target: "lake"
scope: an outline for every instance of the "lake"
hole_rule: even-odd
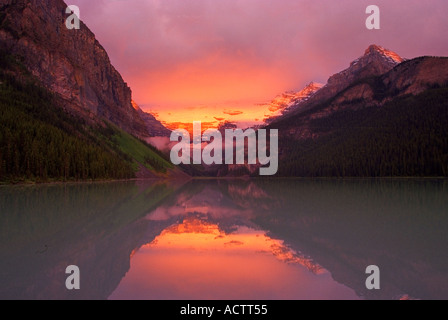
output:
[[[0,186],[0,299],[215,299],[256,300],[337,299],[448,299],[448,181],[440,179],[369,179],[361,180],[256,179],[252,180],[195,180],[182,183],[141,181],[30,186]],[[65,283],[68,276],[65,272],[68,265],[77,265],[80,271],[80,290],[67,290]],[[366,289],[366,268],[376,264],[380,270],[380,290]]]

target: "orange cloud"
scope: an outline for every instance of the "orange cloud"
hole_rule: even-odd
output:
[[[376,0],[382,11],[383,28],[373,33],[364,27],[366,3],[356,0],[325,1],[269,0],[254,0],[142,1],[72,0],[71,4],[80,5],[83,19],[95,34],[110,56],[112,62],[132,89],[134,100],[140,105],[157,105],[156,111],[165,122],[200,120],[207,116],[222,116],[222,110],[242,110],[245,114],[231,115],[232,120],[247,121],[262,118],[265,113],[269,113],[264,106],[254,106],[257,102],[268,101],[284,91],[301,89],[311,81],[326,82],[329,76],[348,67],[348,63],[362,54],[368,45],[375,43],[391,49],[403,56],[410,58],[422,55],[447,55],[448,51],[446,15],[448,4],[447,0],[415,1],[410,7],[407,0]],[[206,108],[185,110],[200,105]]]
[[[172,130],[183,129],[187,130],[191,135],[193,132],[193,123],[191,122],[172,122],[170,123],[165,123],[165,125],[168,129]],[[217,126],[216,122],[203,122],[202,121],[201,126],[202,133],[208,129],[213,129],[217,127]]]
[[[223,112],[223,113],[228,115],[235,116],[243,114],[245,112],[240,111],[226,110],[224,111]]]

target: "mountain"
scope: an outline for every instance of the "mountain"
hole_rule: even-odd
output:
[[[264,120],[266,123],[270,123],[282,115],[293,112],[299,107],[302,102],[306,101],[319,90],[323,87],[323,85],[315,82],[311,82],[301,90],[296,92],[292,91],[286,92],[274,98],[269,104],[269,111],[277,114]]]
[[[164,126],[160,121],[155,118],[155,116],[149,113],[145,112],[140,108],[138,104],[133,101],[132,100],[132,105],[133,107],[141,118],[146,126],[147,130],[150,136],[155,137],[170,137],[171,133],[171,131]]]
[[[164,178],[168,176],[185,176],[172,165],[166,156],[143,140],[158,132],[164,133],[163,126],[141,110],[133,107],[131,99],[131,91],[118,72],[112,65],[106,52],[83,22],[79,30],[67,30],[65,23],[67,5],[61,0],[1,0],[0,5],[0,111],[0,183],[111,179],[146,178]]]
[[[399,56],[399,55],[389,50],[383,48],[377,45],[372,45],[365,51],[364,55],[350,63],[349,68],[331,76],[328,80],[327,84],[320,89],[309,99],[305,101],[301,101],[291,108],[294,110],[290,115],[296,114],[313,107],[315,105],[331,98],[357,81],[368,77],[379,76],[391,70],[405,60]]]
[[[348,68],[330,77],[326,85],[322,87],[314,86],[302,100],[297,93],[288,93],[280,96],[273,100],[272,107],[283,111],[281,115],[271,118],[264,129],[279,129],[279,170],[277,176],[322,177],[385,177],[448,176],[448,90],[448,57],[420,57],[409,60],[403,59],[396,53],[376,45],[370,45],[361,57],[350,63]],[[217,176],[257,176],[259,165],[223,165],[218,168]]]
[[[404,61],[404,59],[394,52],[383,48],[377,45],[371,45],[365,52],[363,56],[357,59],[351,63],[349,68],[330,77],[326,86],[319,94],[319,96],[323,96],[324,92],[327,95],[333,95],[348,87],[351,84],[357,80],[373,76],[379,76],[391,70],[396,66]]]
[[[65,27],[65,20],[68,16],[65,12],[67,5],[61,0],[22,0],[18,1],[2,0],[0,11],[0,48],[18,57],[28,71],[38,78],[43,86],[60,97],[64,108],[77,115],[89,119],[106,119],[126,131],[144,139],[152,134],[148,130],[148,123],[143,119],[146,115],[133,109],[131,101],[131,90],[111,63],[107,53],[86,25],[82,23],[80,30],[70,30]]]
[[[422,57],[409,60],[404,60],[394,53],[373,44],[368,48],[363,56],[351,63],[349,68],[331,77],[327,84],[291,114],[286,114],[270,124],[267,128],[278,128],[280,133],[280,175],[317,176],[446,176],[448,172],[448,95],[448,58],[440,57]]]
[[[365,50],[364,55],[353,61],[348,68],[330,77],[327,84],[323,85],[312,82],[302,90],[296,93],[288,93],[278,97],[271,102],[272,106],[278,110],[282,110],[281,114],[270,118],[266,120],[268,124],[298,113],[307,109],[332,97],[348,87],[353,83],[364,78],[381,75],[389,71],[405,60],[394,52],[377,45],[371,45]]]

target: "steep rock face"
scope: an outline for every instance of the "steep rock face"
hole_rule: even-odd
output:
[[[158,120],[152,114],[145,112],[133,101],[132,100],[132,105],[133,107],[137,112],[143,121],[146,126],[148,132],[151,136],[160,137],[168,137],[171,135],[171,131],[168,129]]]
[[[357,80],[371,76],[379,76],[389,71],[399,64],[404,61],[399,55],[391,51],[376,45],[370,45],[362,57],[352,62],[349,68],[330,77],[328,81],[328,87],[331,87],[332,91],[339,91],[347,87],[351,83]]]
[[[381,75],[393,69],[397,65],[404,61],[399,55],[391,51],[376,45],[370,45],[361,58],[357,59],[351,63],[349,68],[330,77],[324,91],[331,96],[343,90],[357,80],[369,77]]]
[[[112,66],[105,50],[96,39],[94,34],[82,22],[79,30],[67,30],[65,22],[68,16],[65,12],[67,5],[61,0],[0,0],[0,48],[20,58],[27,69],[42,82],[44,86],[61,97],[64,101],[65,107],[70,111],[92,119],[104,118],[108,120],[129,132],[141,137],[148,137],[147,127],[136,110],[131,106],[131,91],[117,70]]]
[[[431,87],[438,86],[442,87],[448,85],[448,58],[440,57],[421,57],[408,61],[407,61],[382,77],[382,82],[389,92],[398,92],[401,94],[411,94],[416,95]]]
[[[417,95],[433,87],[442,87],[448,85],[448,58],[438,57],[421,57],[404,62],[388,72],[376,78],[367,78],[361,81],[338,94],[331,104],[332,106],[341,105],[351,105],[351,108],[362,107],[374,105],[380,106],[396,97],[407,95]]]

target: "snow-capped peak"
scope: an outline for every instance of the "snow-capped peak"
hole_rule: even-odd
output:
[[[284,93],[280,95],[275,98],[268,104],[271,115],[264,120],[267,122],[271,121],[272,119],[281,115],[289,112],[298,107],[299,103],[306,101],[311,97],[319,90],[323,87],[323,84],[312,82],[307,85],[300,91],[289,91]]]
[[[366,56],[372,54],[379,54],[385,58],[391,60],[396,63],[400,63],[404,61],[404,59],[394,52],[377,45],[374,44],[369,46],[365,52],[364,56]]]

